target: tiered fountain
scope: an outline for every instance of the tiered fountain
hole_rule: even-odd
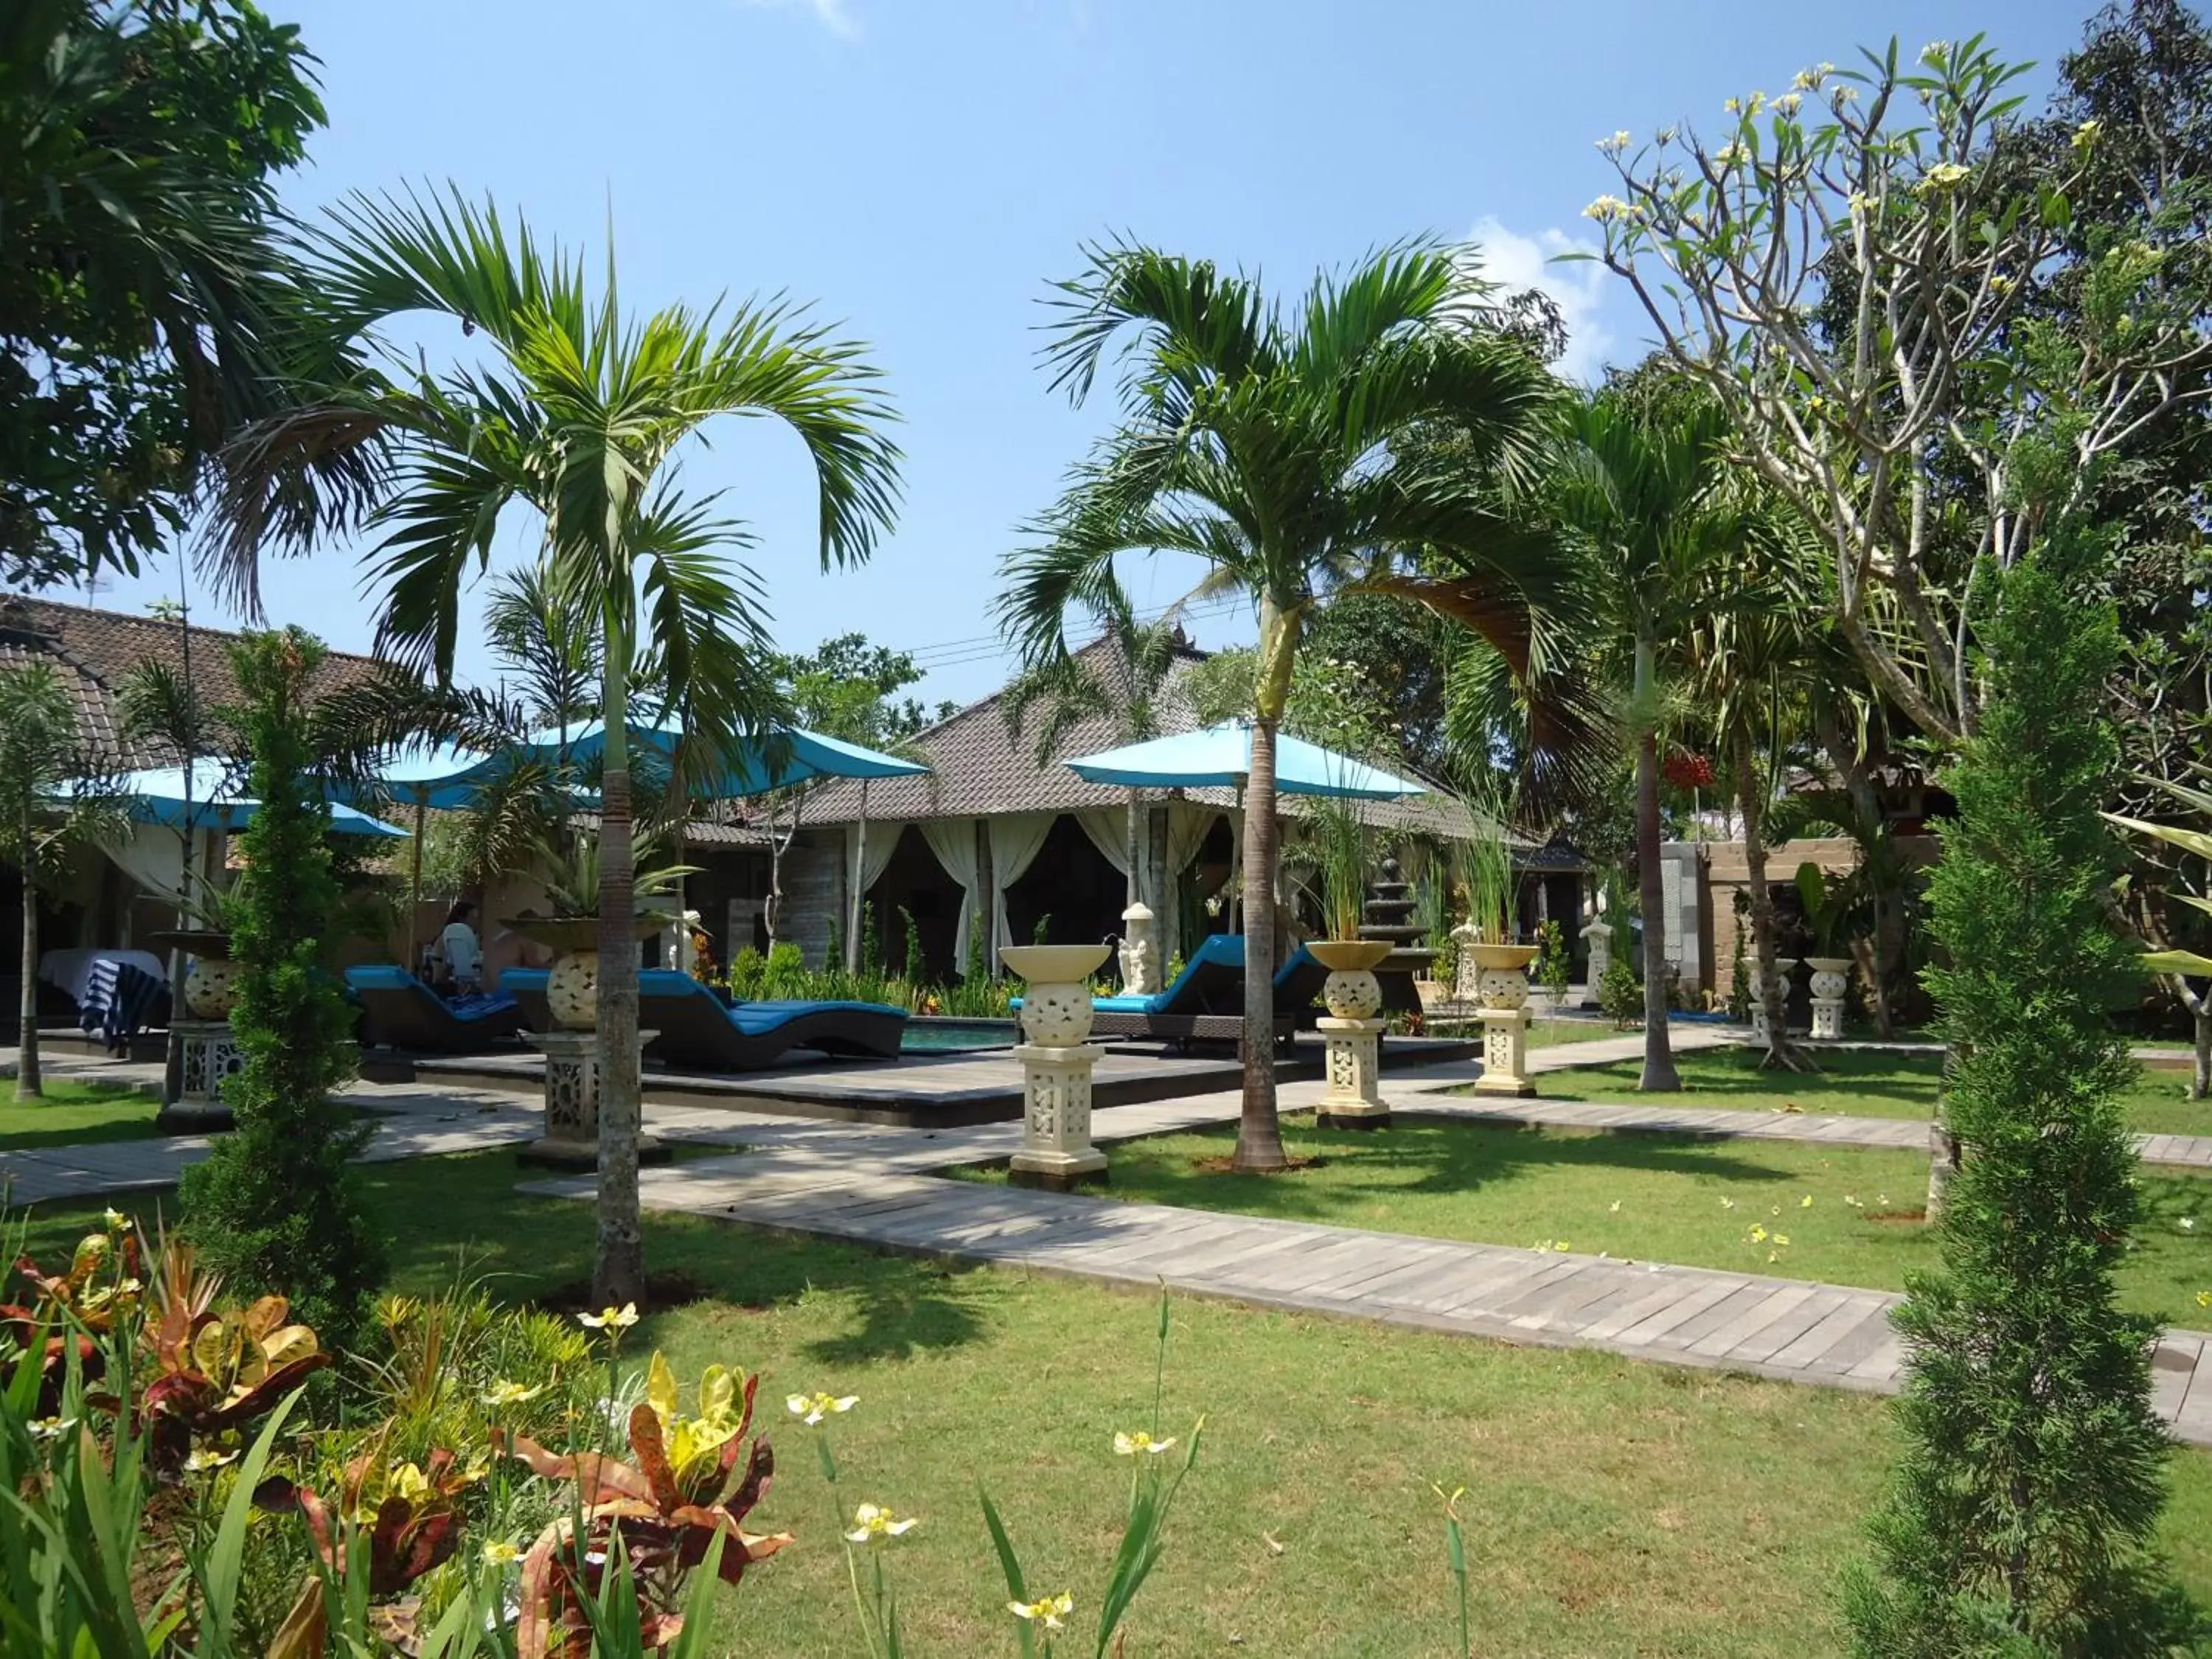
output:
[[[1418,1014],[1420,1006],[1414,980],[1427,975],[1437,952],[1417,944],[1426,930],[1412,918],[1417,902],[1395,860],[1386,860],[1364,904],[1359,933],[1362,939],[1389,943],[1392,950],[1373,969],[1382,988],[1382,1010]]]

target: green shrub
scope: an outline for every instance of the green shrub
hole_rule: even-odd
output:
[[[925,983],[927,979],[920,932],[914,915],[907,907],[900,906],[898,911],[903,930],[904,947],[904,963],[903,975],[908,984],[918,987]]]
[[[260,803],[240,839],[246,866],[224,907],[239,973],[231,1026],[244,1066],[224,1086],[237,1130],[215,1141],[210,1158],[185,1170],[180,1194],[185,1230],[235,1290],[283,1293],[299,1317],[340,1346],[349,1345],[385,1273],[385,1244],[371,1219],[350,1162],[366,1147],[374,1127],[332,1094],[354,1072],[353,1015],[339,981],[320,968],[321,946],[340,900],[326,844],[331,811],[311,771],[309,686],[325,647],[299,629],[247,635],[231,652],[246,704],[237,715],[253,755],[250,793]]]
[[[1600,1010],[1618,1029],[1626,1030],[1641,1023],[1644,1012],[1642,986],[1625,953],[1615,952],[1610,958],[1597,990]]]
[[[1845,1608],[1858,1651],[1870,1656],[2045,1655],[2117,1659],[2179,1651],[2202,1631],[2152,1547],[2172,1445],[2151,1405],[2153,1321],[2120,1311],[2114,1282],[2141,1212],[2134,1152],[2118,1099],[2134,1070],[2107,1014],[2139,994],[2130,950],[2106,915],[2121,860],[2100,814],[2119,757],[2103,693],[2120,650],[2112,609],[2069,594],[2055,578],[2051,544],[1998,580],[1983,636],[1986,692],[1979,729],[1942,780],[1959,805],[1930,886],[1931,927],[1948,964],[1925,974],[1950,1051],[1947,1121],[1964,1152],[1940,1208],[1941,1273],[1913,1275],[1893,1322],[1907,1340],[1906,1387],[1895,1408],[1905,1449],[1887,1504],[1870,1521],[1875,1560],[1846,1578]]]
[[[728,965],[727,981],[732,998],[740,1001],[761,1000],[767,963],[762,954],[751,945],[746,945],[735,953]]]
[[[1571,981],[1572,964],[1563,931],[1556,920],[1547,919],[1537,927],[1538,954],[1534,965],[1535,981],[1552,993],[1555,1000],[1563,1000]]]

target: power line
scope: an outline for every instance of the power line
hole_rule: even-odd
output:
[[[907,648],[900,653],[910,657],[918,667],[931,669],[959,665],[1008,656],[1013,649],[998,635],[984,635]],[[1193,622],[1215,619],[1245,608],[1245,600],[1231,596],[1193,605],[1162,606],[1150,611],[1134,613],[1139,624],[1148,624],[1176,612]]]

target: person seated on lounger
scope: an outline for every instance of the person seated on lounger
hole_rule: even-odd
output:
[[[476,906],[464,899],[453,904],[441,935],[438,950],[445,968],[443,988],[452,998],[465,999],[477,995],[482,988],[483,952],[472,921]]]

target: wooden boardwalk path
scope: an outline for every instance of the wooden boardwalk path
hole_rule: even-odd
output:
[[[642,1175],[645,1206],[898,1250],[1135,1286],[1158,1286],[1261,1306],[1528,1344],[1597,1348],[1633,1358],[1737,1370],[1798,1382],[1890,1393],[1898,1386],[1904,1350],[1888,1320],[1894,1293],[1757,1275],[1488,1245],[976,1184],[873,1168],[828,1148],[702,1160]],[[2212,1333],[2169,1330],[2156,1352],[2156,1407],[2182,1440],[2212,1446],[2212,1366],[2199,1367]],[[592,1191],[589,1180],[537,1182],[524,1190],[580,1198]]]

